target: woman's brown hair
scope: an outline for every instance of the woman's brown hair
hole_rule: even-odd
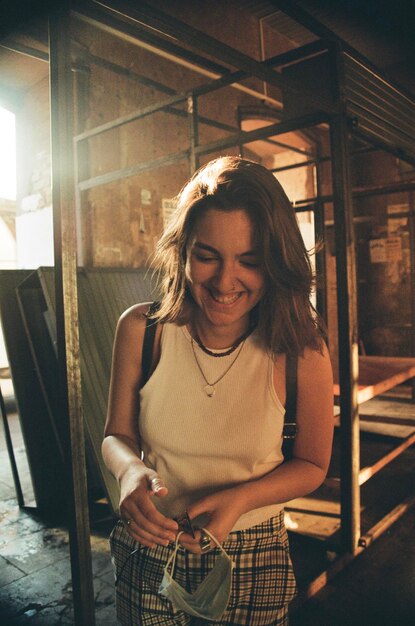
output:
[[[175,212],[156,248],[154,266],[161,276],[161,305],[155,316],[161,322],[181,321],[185,303],[193,300],[187,287],[185,272],[188,244],[198,218],[205,211],[212,208],[227,211],[245,209],[253,220],[255,236],[266,283],[265,293],[254,312],[258,335],[268,349],[276,353],[283,352],[301,354],[306,346],[321,351],[322,343],[321,324],[310,300],[314,279],[309,257],[299,229],[294,209],[280,184],[270,171],[255,162],[236,157],[221,157],[210,162],[195,173],[178,195]]]

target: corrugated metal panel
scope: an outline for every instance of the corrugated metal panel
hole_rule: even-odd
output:
[[[368,67],[348,53],[343,53],[345,74],[345,92],[347,113],[357,119],[359,131],[368,137],[384,144],[396,152],[401,152],[412,160],[415,160],[415,100],[385,79],[380,73]]]
[[[106,410],[112,354],[112,347],[115,329],[120,314],[134,303],[150,301],[155,297],[151,279],[151,272],[145,269],[133,269],[95,268],[78,271],[78,299],[79,307],[81,366],[83,402],[83,410],[88,437],[95,462],[113,510],[117,510],[119,493],[117,484],[103,463],[101,449]],[[52,268],[40,268],[38,272],[44,293],[52,314],[54,314],[54,273]]]

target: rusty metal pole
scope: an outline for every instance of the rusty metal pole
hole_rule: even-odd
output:
[[[411,328],[411,356],[415,356],[415,218],[414,209],[411,207],[408,220],[409,234],[410,258],[410,277],[411,311],[411,319],[412,323]],[[415,378],[414,378],[411,385],[412,389],[412,402],[415,403]]]
[[[340,403],[341,467],[341,529],[343,550],[355,554],[360,536],[360,489],[359,484],[360,452],[359,416],[357,399],[358,381],[358,333],[356,288],[357,284],[354,239],[353,214],[348,147],[348,131],[346,115],[338,115],[333,118],[330,123],[332,158],[333,162],[333,187],[337,290]]]
[[[187,99],[187,110],[189,118],[189,128],[190,150],[189,167],[191,177],[199,167],[199,156],[197,155],[195,150],[199,143],[198,109],[198,100],[196,96],[190,95]]]
[[[94,626],[95,622],[86,473],[84,428],[82,410],[78,319],[75,203],[74,182],[73,121],[73,95],[70,41],[70,2],[58,2],[50,17],[49,27],[50,49],[50,69],[52,165],[54,229],[56,312],[61,413],[59,417],[67,427],[65,454],[65,463],[67,484],[62,486],[68,493],[68,517],[75,626]]]
[[[316,289],[316,300],[317,310],[327,326],[328,320],[327,287],[326,247],[325,246],[326,241],[325,232],[325,205],[321,200],[321,163],[319,158],[321,150],[319,144],[317,147],[317,154],[315,162],[316,186],[316,193],[317,201],[315,207],[314,216],[315,239],[317,244],[323,244],[322,249],[318,249],[315,256],[317,280]]]

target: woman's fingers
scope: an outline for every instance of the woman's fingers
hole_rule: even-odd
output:
[[[163,482],[159,477],[154,477],[156,478],[151,479],[150,484],[151,492],[155,495],[160,497],[161,496],[167,495],[168,491],[167,487],[165,486]]]
[[[175,540],[178,528],[177,522],[161,514],[155,507],[151,501],[147,498],[148,502],[141,502],[141,506],[135,503],[129,503],[128,507],[124,505],[121,511],[121,515],[131,536],[145,545],[148,545],[148,542],[165,545]],[[139,539],[144,539],[145,543]]]
[[[170,538],[165,538],[161,537],[148,532],[139,526],[132,520],[127,526],[128,532],[132,536],[134,540],[145,546],[153,548],[159,545],[168,546],[174,539]]]
[[[186,549],[191,552],[195,554],[201,554],[202,552],[201,545],[200,540],[201,542],[202,535],[201,530],[195,530],[195,539],[189,534],[185,533],[181,535],[179,539],[179,543]],[[211,542],[212,546],[213,548],[213,542]]]

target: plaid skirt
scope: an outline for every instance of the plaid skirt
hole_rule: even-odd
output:
[[[149,548],[136,543],[126,531],[122,522],[118,521],[110,536],[110,548],[116,576],[116,604],[118,621],[124,626],[190,626],[215,624],[219,626],[282,626],[288,623],[288,606],[296,593],[296,585],[289,552],[288,538],[284,522],[283,511],[276,516],[260,524],[244,530],[232,532],[223,544],[224,549],[235,563],[230,600],[226,610],[220,620],[214,622],[193,618],[182,611],[176,611],[170,602],[158,594],[164,568],[174,546]],[[178,550],[174,579],[192,594],[212,567],[219,553],[216,548],[205,554],[195,555],[183,549]]]

